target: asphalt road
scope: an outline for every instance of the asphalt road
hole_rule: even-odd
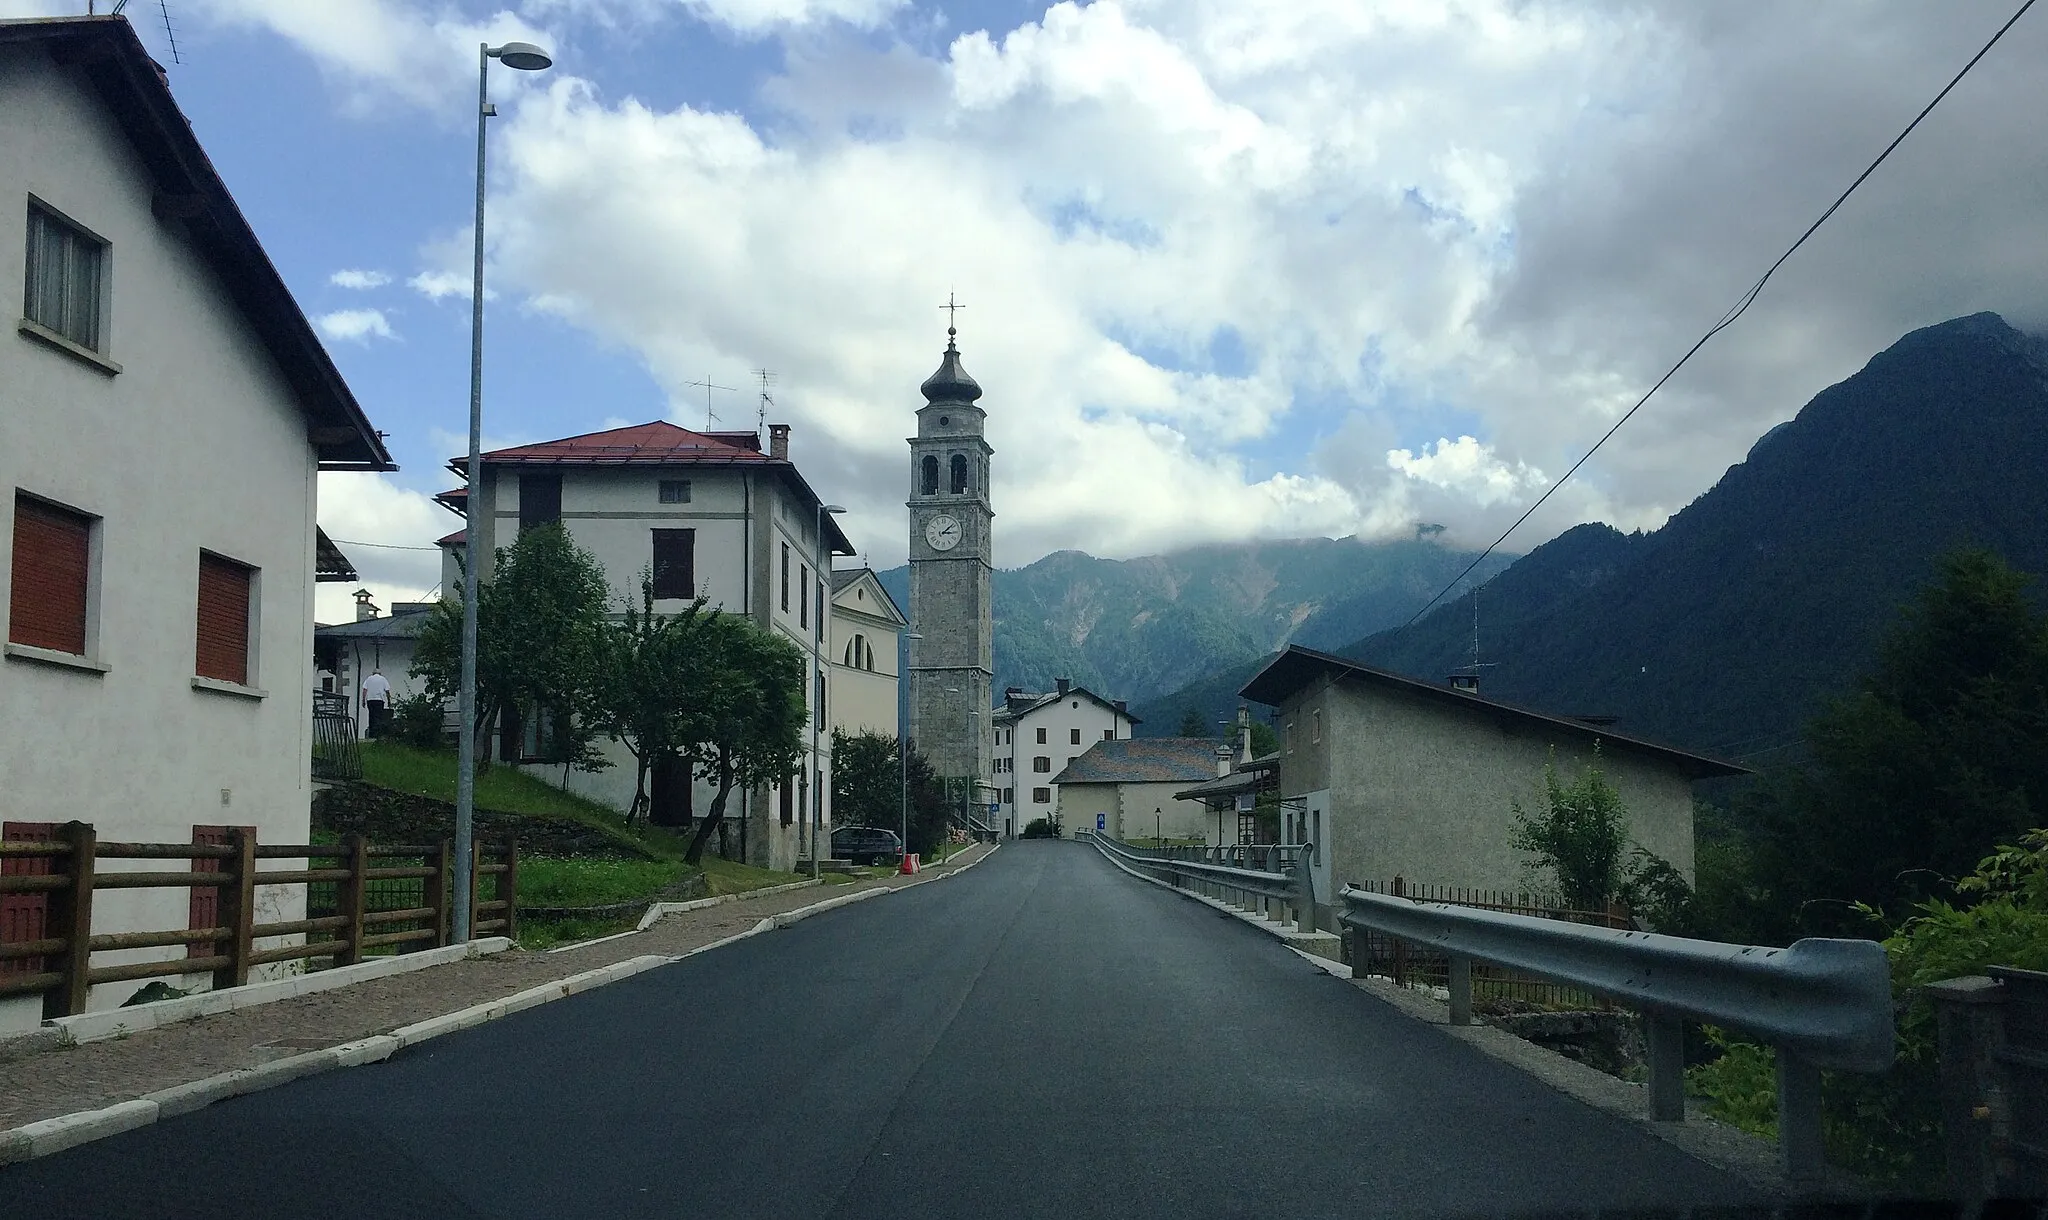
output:
[[[1327,976],[1244,924],[1116,871],[1084,845],[1016,842],[964,875],[854,906],[403,1052],[389,1062],[310,1078],[0,1172],[0,1216],[649,1217],[1118,1217],[1472,1215],[1744,1201],[1742,1185],[1630,1125],[1572,1100]]]

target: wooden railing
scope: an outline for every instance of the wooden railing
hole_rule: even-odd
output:
[[[48,841],[0,841],[0,895],[42,896],[40,918],[11,923],[41,934],[0,941],[0,996],[41,994],[45,1018],[83,1013],[93,984],[209,973],[213,989],[245,984],[253,966],[282,961],[327,959],[337,966],[355,963],[376,952],[448,944],[452,845],[447,841],[431,846],[373,845],[355,835],[338,844],[259,844],[254,830],[231,829],[225,844],[100,842],[91,824],[72,822],[59,827]],[[105,890],[166,888],[213,893],[213,927],[93,933],[94,895]],[[470,925],[476,935],[517,936],[517,843],[509,839],[476,843]],[[257,887],[305,885],[308,918],[256,923]],[[93,953],[184,946],[187,956],[94,967]],[[100,861],[179,860],[184,869],[160,871],[102,871]],[[257,940],[301,936],[302,942],[257,949]],[[302,867],[264,868],[263,861],[304,862]]]

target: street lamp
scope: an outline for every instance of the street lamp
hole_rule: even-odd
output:
[[[821,842],[823,794],[821,790],[824,781],[820,749],[820,735],[824,714],[824,662],[822,650],[828,599],[825,595],[830,569],[830,551],[823,534],[823,516],[843,514],[848,511],[843,505],[819,503],[814,514],[814,536],[817,546],[816,564],[817,588],[812,640],[814,661],[811,760],[813,767],[811,808],[808,812],[811,826],[810,839],[813,880],[819,877],[824,846]]]
[[[462,589],[463,611],[459,693],[458,769],[455,813],[451,935],[455,943],[467,942],[471,936],[472,844],[476,742],[477,597],[480,554],[480,514],[474,509],[482,503],[480,469],[484,287],[484,220],[486,165],[486,120],[497,113],[488,99],[487,75],[490,58],[498,58],[508,67],[526,72],[550,67],[553,59],[538,46],[521,42],[509,42],[496,48],[480,43],[472,310],[472,340],[467,472],[469,514],[465,531]]]
[[[907,858],[909,800],[907,759],[909,746],[908,727],[908,659],[911,641],[922,640],[922,635],[915,632],[901,632],[899,636],[898,665],[899,697],[898,703],[899,721],[898,745],[901,787],[901,848]]]

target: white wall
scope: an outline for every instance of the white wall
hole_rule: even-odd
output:
[[[191,842],[194,825],[254,825],[265,842],[304,842],[308,834],[315,459],[304,418],[268,355],[190,247],[151,214],[152,182],[97,100],[37,51],[0,47],[0,173],[0,300],[10,313],[24,296],[26,205],[30,193],[111,243],[106,355],[125,369],[117,377],[7,328],[0,349],[0,614],[8,606],[15,492],[24,490],[103,519],[96,533],[95,670],[61,667],[8,655],[0,663],[0,785],[7,821],[94,822],[103,840]],[[259,568],[251,695],[194,689],[196,596],[201,547]],[[96,931],[187,927],[188,892],[181,890],[103,890],[95,899]],[[261,918],[300,918],[302,890],[260,896]],[[34,1000],[0,1001],[0,1031],[34,1020]],[[96,964],[173,957],[181,949],[98,954]],[[96,987],[93,1007],[115,1006],[141,983]],[[161,865],[107,861],[104,871]]]
[[[1025,713],[1014,724],[1000,723],[997,728],[1014,731],[1013,737],[994,746],[995,757],[1013,761],[1014,770],[990,774],[988,781],[1001,789],[1013,790],[1014,803],[1004,803],[997,816],[999,830],[1003,821],[1011,822],[1010,834],[1021,833],[1025,824],[1039,817],[1052,815],[1058,808],[1059,788],[1050,781],[1070,762],[1111,732],[1117,740],[1132,736],[1130,717],[1076,692]],[[1049,788],[1049,800],[1043,803],[1034,801],[1033,788]],[[1049,758],[1049,771],[1034,771],[1035,758]],[[1037,730],[1046,730],[1046,743],[1037,742]]]

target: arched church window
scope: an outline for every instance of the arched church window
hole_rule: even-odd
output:
[[[865,669],[872,671],[875,669],[875,654],[872,643],[868,643],[866,650]]]
[[[968,489],[968,464],[965,455],[956,454],[951,457],[951,478],[950,482],[952,494],[965,494]]]
[[[921,495],[938,495],[939,485],[939,461],[933,454],[923,457],[921,475]]]
[[[855,649],[858,637],[849,642],[843,656],[842,663],[850,667],[857,665]]]

